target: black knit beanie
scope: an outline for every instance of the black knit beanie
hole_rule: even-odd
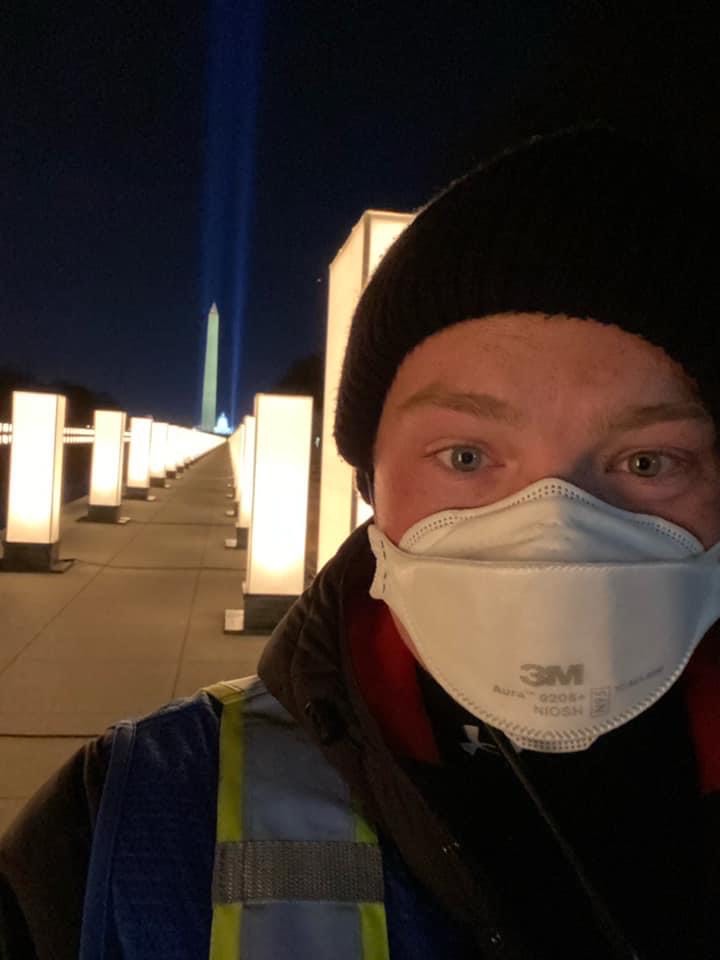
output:
[[[495,158],[453,184],[420,212],[388,251],[362,295],[353,319],[339,387],[334,432],[340,453],[362,475],[371,475],[374,441],[385,397],[403,358],[425,338],[456,322],[506,312],[562,314],[614,324],[663,348],[697,383],[699,394],[718,424],[720,393],[716,368],[720,359],[720,272],[716,251],[716,198],[709,185],[699,185],[665,163],[662,156],[603,127],[570,130],[534,139]]]

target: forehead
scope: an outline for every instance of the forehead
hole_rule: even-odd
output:
[[[584,395],[620,390],[638,394],[648,393],[689,397],[695,394],[693,383],[680,366],[659,347],[618,327],[586,319],[538,314],[505,314],[457,323],[426,339],[405,358],[398,371],[386,399],[386,408],[402,405],[412,393],[439,382],[456,389],[500,389],[516,397],[523,396],[535,400],[559,391],[576,390]]]

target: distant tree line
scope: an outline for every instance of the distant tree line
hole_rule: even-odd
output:
[[[93,390],[85,386],[64,380],[42,381],[29,372],[13,366],[0,366],[0,421],[9,423],[12,413],[12,392],[16,389],[63,394],[67,399],[66,422],[68,426],[79,427],[92,424],[94,409],[119,409],[119,405],[111,395],[105,392]]]
[[[314,402],[315,410],[321,410],[323,405],[324,366],[324,357],[319,354],[314,354],[295,361],[273,388],[272,392],[283,394],[312,395]]]

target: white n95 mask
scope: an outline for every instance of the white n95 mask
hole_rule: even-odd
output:
[[[600,735],[622,725],[655,703],[680,676],[698,642],[720,615],[720,542],[706,552],[701,542],[683,528],[655,516],[619,510],[563,480],[548,477],[497,503],[479,508],[446,510],[420,521],[407,531],[397,547],[374,525],[369,526],[370,543],[377,562],[370,596],[384,600],[405,628],[424,666],[447,692],[475,716],[504,731],[517,746],[545,752],[569,752],[585,749]]]

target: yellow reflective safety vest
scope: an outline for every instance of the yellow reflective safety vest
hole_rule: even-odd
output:
[[[254,678],[216,684],[187,700],[174,702],[144,719],[120,722],[112,729],[111,748],[101,803],[94,826],[81,934],[80,960],[198,960],[339,960],[389,960],[381,850],[374,830],[354,809],[347,784],[279,702]]]
[[[297,960],[321,960],[339,957],[385,960],[389,957],[383,893],[382,858],[376,834],[363,817],[353,809],[346,784],[280,704],[255,677],[249,681],[228,681],[206,691],[222,702],[216,840],[212,895],[213,907],[210,960],[290,958]]]

